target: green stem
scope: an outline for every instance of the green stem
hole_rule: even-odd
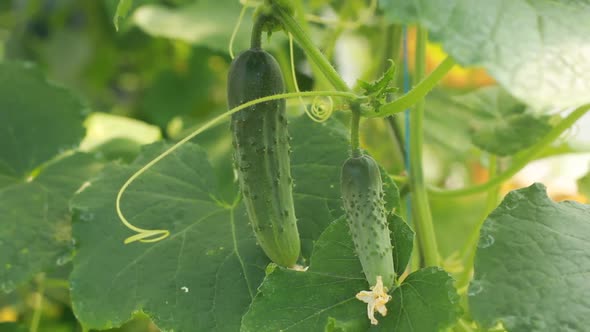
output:
[[[412,192],[413,214],[417,230],[418,240],[425,265],[428,266],[438,265],[439,259],[437,245],[427,193],[424,180],[423,169],[422,151],[423,143],[423,127],[424,117],[425,101],[423,98],[418,101],[414,110],[410,116],[410,173],[409,181]],[[415,80],[420,81],[425,77],[426,53],[427,30],[419,26],[417,32],[416,63]]]
[[[496,208],[498,201],[500,186],[496,185],[488,189],[486,201],[486,207],[484,212],[480,219],[480,222],[474,227],[461,251],[462,258],[465,266],[464,270],[461,275],[457,279],[457,287],[460,288],[465,287],[470,281],[473,269],[473,263],[478,242],[481,228],[487,217],[492,210]],[[497,175],[497,157],[494,155],[490,155],[488,172],[491,179]]]
[[[330,88],[331,84],[323,74],[319,67],[312,62],[310,65],[312,76],[314,79],[314,88],[320,90],[326,90]],[[309,25],[306,19],[305,15],[306,11],[302,0],[291,0],[291,2],[296,14],[297,12],[296,18],[299,25],[304,32],[309,32]]]
[[[484,218],[497,206],[499,191],[500,186],[499,185],[488,188],[488,192],[486,200],[486,209],[485,213]],[[495,177],[498,171],[497,162],[498,164],[497,155],[490,155],[489,158],[489,169],[488,167],[489,178]]]
[[[251,34],[251,43],[250,47],[254,49],[260,49],[261,47],[261,42],[264,24],[265,23],[267,19],[264,15],[259,15],[261,16],[258,16],[253,26]]]
[[[287,31],[292,34],[294,38],[316,66],[318,66],[321,71],[335,88],[340,91],[350,91],[350,89],[327,59],[315,45],[297,22],[280,6],[274,5],[273,7],[273,11],[281,22]]]
[[[389,25],[386,30],[385,37],[386,35],[383,57],[383,61],[381,67],[381,72],[385,72],[390,64],[388,60],[391,56],[394,60],[394,65],[400,67],[402,56],[401,47],[402,43],[402,29],[401,25]],[[393,149],[397,152],[395,158],[403,164],[405,163],[405,150],[401,127],[393,115],[383,119],[389,128],[392,135],[392,139],[397,149]],[[401,72],[399,69],[397,72]]]
[[[456,196],[470,195],[486,191],[496,186],[500,185],[517,173],[529,163],[542,153],[548,146],[564,132],[568,129],[580,118],[590,110],[590,103],[579,107],[562,120],[544,137],[536,144],[528,150],[522,153],[518,159],[514,160],[511,166],[505,171],[499,175],[490,179],[488,182],[482,184],[460,189],[450,190],[445,190],[433,188],[430,191],[432,195],[449,197]]]
[[[56,288],[69,289],[70,285],[68,280],[51,278],[46,278],[44,282],[45,287],[48,288]]]
[[[459,319],[456,326],[455,327],[455,331],[460,332],[475,332],[475,330],[462,318],[460,319]]]
[[[447,57],[444,61],[435,68],[426,78],[422,78],[416,86],[406,94],[390,103],[383,105],[378,112],[365,112],[365,117],[381,117],[391,115],[402,112],[411,107],[424,98],[452,68],[455,64],[455,62],[451,57]]]
[[[36,278],[38,287],[37,292],[35,295],[34,310],[29,329],[30,332],[37,332],[41,318],[41,317],[45,287],[44,280],[46,276],[42,273]]]
[[[359,157],[361,153],[360,150],[359,130],[360,118],[360,108],[358,104],[352,104],[351,107],[352,114],[351,119],[351,126],[350,130],[351,138],[351,155],[354,157]]]

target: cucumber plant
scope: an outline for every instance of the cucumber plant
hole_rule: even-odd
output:
[[[475,332],[587,331],[588,268],[589,206],[561,199],[587,200],[587,182],[579,180],[579,195],[565,195],[549,181],[550,191],[538,184],[511,192],[533,160],[588,150],[584,144],[568,145],[577,135],[572,126],[590,111],[588,37],[588,1],[461,1],[457,2],[404,0],[303,1],[299,0],[134,1],[106,2],[61,1],[59,6],[1,6],[2,27],[0,35],[0,331],[136,331],[359,331]],[[115,111],[105,122],[85,120],[85,106]],[[568,167],[587,167],[587,159],[575,159]],[[116,30],[102,15],[111,12],[115,17]],[[67,39],[69,56],[58,45]],[[112,150],[123,140],[131,147]],[[82,104],[74,95],[82,95],[90,101]],[[38,68],[17,60],[44,64]],[[456,68],[457,64],[485,68]],[[234,59],[233,49],[244,50]]]

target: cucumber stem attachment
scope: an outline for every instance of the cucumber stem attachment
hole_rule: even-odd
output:
[[[352,117],[351,115],[351,126],[350,130],[351,138],[351,157],[360,157],[361,153],[360,148],[359,129],[360,123],[360,105],[355,103],[351,104]]]
[[[267,21],[267,17],[263,15],[261,15],[257,17],[252,29],[251,36],[251,48],[255,49],[259,49],[261,48],[261,44],[262,34],[264,31],[264,25]]]

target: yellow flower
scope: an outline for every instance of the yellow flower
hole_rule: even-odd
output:
[[[387,293],[387,288],[383,286],[382,277],[377,275],[377,281],[374,287],[370,287],[371,291],[362,291],[356,294],[356,298],[361,301],[367,303],[367,311],[368,317],[373,325],[378,325],[378,320],[374,317],[375,312],[379,312],[383,316],[387,316],[387,310],[386,303],[390,301],[392,297]]]

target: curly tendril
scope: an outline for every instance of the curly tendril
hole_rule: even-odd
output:
[[[234,28],[232,32],[232,34],[230,38],[228,48],[231,60],[232,59],[233,60],[235,56],[233,50],[233,44],[240,27],[247,9],[248,7],[244,4],[243,3],[238,19]]]
[[[239,1],[242,6],[238,19],[230,37],[229,42],[228,49],[230,57],[233,60],[235,56],[233,49],[233,45],[238,32],[240,27],[242,23],[246,12],[248,8],[253,8],[257,7],[263,3],[261,1],[245,0],[241,0]]]
[[[313,121],[318,122],[323,122],[327,120],[332,114],[334,109],[334,104],[333,100],[330,96],[324,97],[320,96],[316,96],[313,100],[310,110],[306,109],[306,113]]]
[[[151,243],[160,241],[166,238],[170,235],[170,231],[162,229],[150,230],[137,227],[130,223],[124,215],[121,209],[121,201],[124,193],[131,184],[140,176],[157,163],[169,155],[187,142],[208,129],[220,123],[227,117],[239,111],[260,103],[274,100],[307,97],[338,97],[355,100],[361,98],[355,94],[350,92],[326,91],[311,91],[307,92],[285,93],[265,97],[250,101],[234,108],[214,118],[197,129],[156,157],[133,174],[122,186],[118,191],[115,203],[116,212],[121,222],[129,229],[138,233],[125,239],[123,243],[128,244],[138,241],[144,243]]]
[[[307,116],[312,120],[320,123],[325,121],[329,119],[333,112],[334,108],[334,104],[333,99],[329,96],[316,96],[312,102],[311,108],[308,108],[301,97],[299,99],[302,106]],[[294,55],[294,49],[293,36],[289,32],[290,61],[291,73],[294,85],[296,92],[300,92],[295,72]]]

